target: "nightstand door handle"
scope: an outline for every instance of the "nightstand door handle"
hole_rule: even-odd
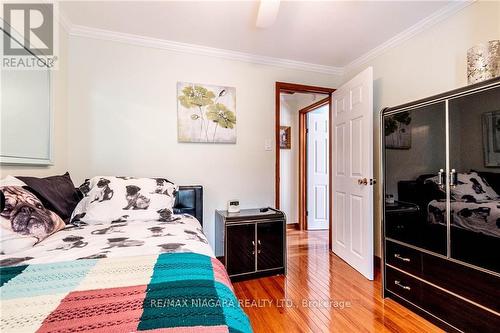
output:
[[[255,242],[256,241],[252,240],[252,255],[256,254],[255,253]]]
[[[257,253],[260,254],[261,252],[261,248],[260,250],[261,245],[261,241],[259,239],[257,242],[258,246],[258,250]]]
[[[407,290],[411,290],[411,287],[409,286],[403,285],[399,280],[395,280],[394,283],[396,285],[402,288],[403,289]]]
[[[406,262],[410,262],[412,260],[409,258],[404,257],[397,253],[393,255],[395,256],[394,257],[402,261]]]

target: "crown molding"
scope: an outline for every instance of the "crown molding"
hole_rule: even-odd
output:
[[[253,54],[191,44],[172,41],[137,35],[106,30],[77,25],[73,25],[69,31],[70,36],[91,38],[147,47],[167,50],[182,53],[186,53],[220,58],[251,63],[271,66],[298,70],[343,76],[343,69],[339,67],[328,66],[285,59],[258,55]]]
[[[71,31],[72,25],[72,24],[65,12],[62,10],[60,6],[59,5],[58,10],[59,14],[57,15],[56,20],[58,20],[59,23],[62,28],[68,33]]]
[[[166,40],[138,35],[119,32],[72,24],[65,13],[60,9],[59,12],[59,21],[62,27],[67,31],[70,36],[91,38],[116,42],[145,47],[168,50],[173,52],[194,54],[244,62],[305,71],[342,76],[347,73],[371,61],[384,53],[427,29],[451,16],[475,2],[477,0],[466,0],[462,1],[454,1],[383,43],[369,51],[343,67],[329,66],[273,57],[264,56],[248,53]]]
[[[369,62],[391,49],[433,26],[438,23],[452,16],[461,10],[476,2],[476,0],[467,0],[463,1],[454,1],[441,9],[421,20],[409,28],[405,30],[369,51],[343,67],[345,74]]]

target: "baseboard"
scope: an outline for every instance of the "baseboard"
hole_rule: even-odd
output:
[[[288,224],[287,225],[287,230],[300,230],[299,223],[290,223]]]

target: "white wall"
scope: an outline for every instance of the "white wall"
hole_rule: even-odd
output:
[[[68,46],[68,34],[64,28],[60,25],[59,30],[59,53],[58,57],[59,69],[52,72],[52,96],[54,124],[53,149],[53,165],[49,166],[17,165],[0,165],[0,177],[4,177],[7,175],[20,175],[45,176],[65,173],[67,170],[67,80]]]
[[[291,149],[280,149],[280,209],[283,210],[287,217],[287,223],[298,223],[298,143],[299,115],[295,101],[291,98],[286,98],[282,93],[281,103],[280,118],[281,126],[289,126],[291,131]]]
[[[494,39],[500,39],[500,2],[476,2],[447,19],[422,32],[360,67],[350,69],[343,81],[346,81],[368,66],[373,66],[374,72],[374,136],[375,148],[374,168],[375,174],[380,176],[380,160],[378,154],[378,138],[380,134],[379,111],[385,106],[393,106],[463,86],[467,84],[466,71],[466,57],[467,49],[478,43]],[[375,204],[375,253],[380,255],[380,223],[381,217],[379,208],[381,188],[380,184],[376,187]]]
[[[281,81],[331,87],[336,87],[339,80],[336,76],[280,68],[196,55],[175,53],[171,51],[81,37],[71,36],[69,46],[70,59],[69,66],[69,169],[77,182],[96,175],[164,176],[180,184],[200,184],[204,186],[205,221],[204,228],[210,243],[214,245],[214,209],[225,209],[228,199],[239,199],[243,208],[274,205],[274,183],[275,151],[264,151],[264,140],[274,141],[274,87],[276,81]],[[177,143],[177,117],[176,82],[181,81],[231,86],[236,87],[237,119],[237,144],[207,144]]]

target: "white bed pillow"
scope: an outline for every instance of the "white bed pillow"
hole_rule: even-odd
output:
[[[0,215],[0,248],[1,254],[10,254],[18,252],[29,249],[35,245],[38,241],[37,237],[26,235],[22,235],[18,233],[14,232],[10,226],[10,220]]]
[[[9,175],[2,179],[0,179],[0,187],[7,186],[18,186],[22,187],[23,186],[27,186],[24,182],[17,178]]]
[[[499,197],[493,188],[489,186],[477,172],[472,171],[468,173],[457,173],[457,185],[451,188],[451,195],[454,200],[475,201],[485,201],[494,200]]]
[[[139,220],[170,220],[173,213],[173,206],[175,202],[175,193],[177,189],[176,185],[166,179],[160,178],[142,178],[126,177],[98,176],[86,181],[80,188],[85,196],[79,203],[72,215],[71,221],[75,223],[80,220],[87,223],[98,222],[124,221]]]
[[[499,196],[492,187],[487,184],[481,176],[476,171],[472,171],[467,173],[457,173],[457,185],[450,188],[451,199],[457,201],[461,201],[476,202],[496,200]],[[438,176],[425,179],[425,183],[430,182],[438,184]],[[445,192],[444,188],[438,187],[443,193]]]

